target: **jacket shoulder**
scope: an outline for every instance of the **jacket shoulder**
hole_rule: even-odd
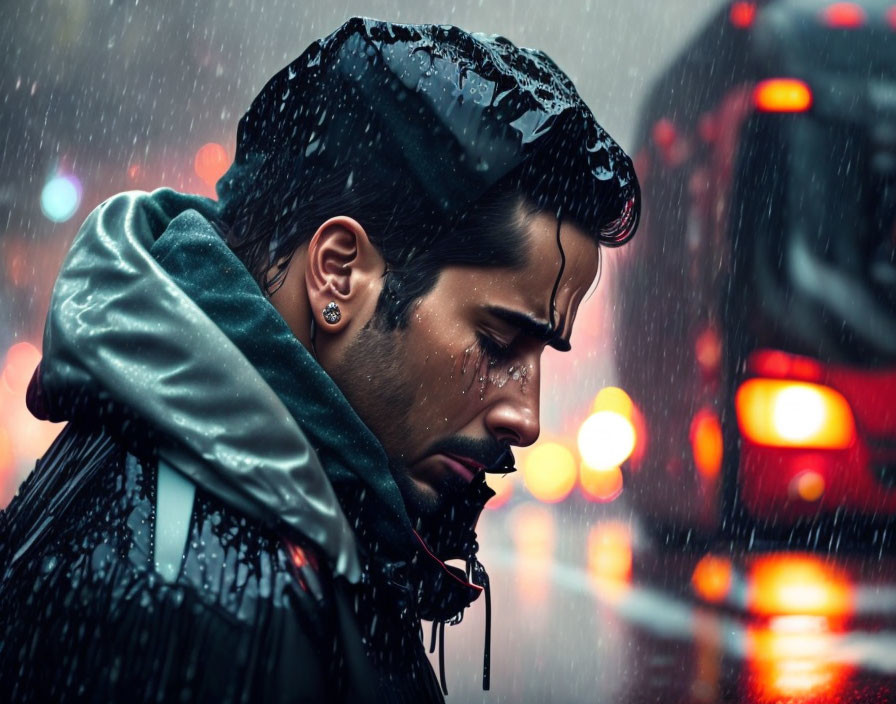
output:
[[[173,583],[160,579],[152,560],[156,513],[156,464],[152,457],[137,458],[105,432],[69,426],[41,461],[5,514],[11,528],[4,543],[0,593],[0,680],[13,683],[15,701],[118,700],[173,700],[188,692],[199,700],[321,701],[332,698],[333,674],[340,662],[330,623],[328,576],[309,547],[285,543],[273,532],[240,515],[197,489],[182,565]]]

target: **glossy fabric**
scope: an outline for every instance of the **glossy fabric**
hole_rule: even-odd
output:
[[[280,524],[319,545],[337,573],[356,581],[361,574],[352,533],[318,458],[300,427],[271,388],[215,323],[182,291],[149,252],[153,245],[179,215],[181,228],[204,230],[214,236],[211,221],[217,216],[214,202],[162,189],[152,194],[133,192],[121,194],[103,203],[87,218],[71,248],[55,284],[45,329],[38,400],[29,403],[38,416],[67,421],[83,403],[116,413],[125,408],[159,432],[162,455],[193,481],[243,512],[270,525]]]
[[[387,593],[367,609],[354,610],[358,597],[344,580],[333,581],[317,562],[313,547],[288,544],[275,532],[233,510],[206,492],[198,489],[183,561],[175,583],[167,584],[152,567],[156,466],[152,457],[137,459],[105,431],[69,424],[31,475],[5,514],[11,528],[0,544],[0,564],[5,565],[0,584],[0,678],[10,702],[86,702],[189,701],[210,702],[439,701],[441,697],[415,628],[391,607]],[[368,632],[367,645],[389,655],[372,661],[362,648],[361,628]],[[29,529],[38,523],[45,528],[37,534]]]

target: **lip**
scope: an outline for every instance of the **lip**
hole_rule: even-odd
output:
[[[460,473],[471,482],[477,474],[485,470],[485,466],[479,462],[469,457],[451,454],[442,454],[442,456],[452,463],[460,465],[464,471]]]
[[[455,455],[440,453],[437,456],[447,467],[460,476],[467,482],[472,482],[478,472],[484,469],[483,465],[469,458]]]

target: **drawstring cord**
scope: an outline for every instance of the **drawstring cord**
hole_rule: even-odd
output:
[[[483,690],[488,691],[490,687],[491,618],[491,605],[490,582],[485,567],[472,555],[467,562],[467,575],[472,583],[483,588],[485,599],[485,624],[483,666]],[[446,620],[432,621],[429,652],[434,654],[438,640],[439,658],[439,677],[440,685],[444,695],[448,695],[445,671],[445,643],[444,639]],[[449,621],[453,625],[460,622],[462,618],[462,612]]]
[[[446,621],[433,621],[432,625],[430,646],[429,653],[435,653],[437,637],[438,638],[439,656],[439,677],[440,685],[444,695],[448,694],[445,672],[444,653],[444,631]]]
[[[488,574],[482,565],[474,555],[468,562],[468,571],[472,572],[472,582],[483,588],[485,599],[485,630],[483,664],[483,690],[490,690],[490,661],[491,639],[491,607],[490,584]]]
[[[444,638],[445,630],[445,621],[441,621],[439,624],[439,658],[440,684],[443,692],[447,697],[448,693],[445,672],[444,656],[445,654]]]

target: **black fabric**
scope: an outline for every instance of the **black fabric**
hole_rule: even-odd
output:
[[[0,546],[2,580],[0,592],[0,677],[12,702],[101,702],[198,701],[202,702],[441,701],[441,696],[418,635],[383,599],[374,604],[376,612],[356,608],[357,595],[347,582],[332,583],[309,546],[302,546],[300,565],[294,557],[295,547],[198,489],[183,565],[175,584],[160,580],[152,565],[156,465],[153,458],[136,459],[105,431],[71,425],[63,431],[5,512],[13,528]],[[372,635],[377,646],[389,643],[389,657],[379,658],[373,670],[362,634],[377,614],[379,627]]]
[[[364,575],[358,586],[334,579],[309,544],[301,547],[306,558],[297,569],[290,544],[270,525],[251,520],[198,487],[182,571],[175,585],[162,583],[152,564],[156,469],[152,440],[141,424],[115,425],[113,414],[94,402],[81,404],[80,421],[66,429],[33,472],[2,517],[10,529],[0,544],[0,676],[16,681],[16,700],[167,701],[183,696],[192,701],[440,701],[442,696],[420,639],[420,618],[455,619],[480,592],[461,571],[444,565],[411,528],[380,447],[309,354],[298,344],[240,263],[197,213],[189,211],[174,219],[153,253],[179,284],[227,334],[270,383],[316,445],[356,533],[364,559]],[[434,547],[448,557],[476,555],[474,524],[483,504],[492,494],[481,480],[472,485],[470,499],[454,519],[459,529]],[[381,499],[375,481],[397,497],[400,517]]]

